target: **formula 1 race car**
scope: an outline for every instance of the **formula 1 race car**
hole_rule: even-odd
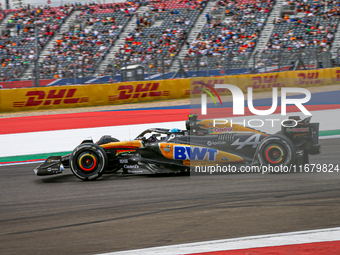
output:
[[[85,140],[69,154],[64,156],[51,156],[42,164],[33,170],[38,176],[58,174],[63,172],[64,167],[69,167],[75,176],[83,180],[93,180],[105,173],[140,174],[189,173],[194,166],[210,165],[215,164],[240,166],[245,165],[269,165],[274,166],[298,164],[307,164],[310,156],[321,152],[320,145],[318,141],[319,123],[310,123],[311,117],[301,120],[297,117],[291,117],[283,123],[280,131],[273,135],[240,125],[231,125],[224,122],[218,123],[214,120],[198,120],[196,115],[190,115],[186,123],[186,130],[154,128],[145,130],[132,141],[120,141],[108,135],[101,137],[99,141],[95,143],[91,140]]]

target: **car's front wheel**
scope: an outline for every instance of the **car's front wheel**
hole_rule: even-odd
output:
[[[104,149],[97,145],[92,143],[87,143],[79,145],[75,148],[71,154],[70,159],[70,166],[71,170],[75,176],[83,180],[94,180],[100,177],[104,172],[107,166],[108,159]]]

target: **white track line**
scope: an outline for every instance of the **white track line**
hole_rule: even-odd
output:
[[[28,155],[59,152],[67,151],[71,151],[84,140],[91,137],[96,143],[102,135],[110,135],[122,141],[132,140],[143,131],[149,128],[175,128],[184,129],[185,125],[184,121],[178,121],[176,122],[168,122],[160,123],[142,124],[118,126],[101,127],[63,130],[48,131],[0,135],[0,153],[1,157],[7,157],[21,155]]]
[[[73,150],[83,140],[91,136],[96,141],[103,135],[111,135],[123,141],[133,139],[140,133],[146,129],[151,128],[174,128],[185,129],[185,121],[176,121],[174,122],[169,122],[127,125],[106,127],[88,128],[64,130],[24,133],[0,135],[0,153],[1,157],[7,157],[21,155],[27,155],[68,151]],[[330,110],[312,111],[313,117],[312,122],[320,122],[320,131],[329,130],[336,130],[340,129],[340,118],[330,117],[331,116],[340,116],[340,109]],[[274,128],[270,122],[264,120],[269,118],[268,116],[248,116],[232,118],[235,124],[242,123],[245,119],[246,127],[249,120],[254,118],[259,119],[263,119],[265,123],[264,127],[255,128],[270,134],[277,132],[281,128],[280,121],[288,118],[279,114],[271,114],[269,119],[276,119],[281,120],[274,122]],[[296,116],[301,115],[298,113],[289,113],[290,116]],[[327,139],[332,139],[337,137],[332,136]]]
[[[340,135],[332,135],[328,136],[319,136],[319,139],[331,139],[340,138]]]
[[[5,166],[21,165],[28,164],[38,163],[42,163],[45,161],[43,160],[39,161],[34,161],[26,162],[28,161],[22,162],[12,163],[8,163],[4,164],[0,163],[0,167]]]
[[[106,253],[100,255],[136,255],[134,254],[143,255],[172,255],[196,253],[207,252],[230,250],[255,248],[264,247],[289,245],[309,243],[331,241],[336,241],[340,240],[340,228],[329,228],[326,229],[303,231],[283,233],[278,234],[262,235],[237,238],[212,241],[192,243],[176,245],[156,247],[152,248],[140,249],[127,251]]]

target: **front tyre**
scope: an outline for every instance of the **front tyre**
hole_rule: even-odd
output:
[[[258,146],[255,154],[257,159],[259,163],[265,166],[277,166],[281,165],[285,166],[290,165],[295,163],[296,159],[296,151],[295,146],[291,140],[285,136],[278,134],[269,136],[262,140]]]
[[[107,166],[108,159],[104,149],[99,146],[95,144],[90,143],[86,143],[80,145],[75,148],[71,154],[70,159],[70,166],[71,170],[75,176],[83,180],[94,180],[100,177],[104,172]]]

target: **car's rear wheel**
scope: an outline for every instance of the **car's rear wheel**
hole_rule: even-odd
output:
[[[75,176],[83,180],[94,180],[100,177],[104,172],[107,166],[108,159],[104,149],[97,145],[89,143],[85,143],[80,145],[75,148],[71,154],[70,159],[70,166],[71,170]]]
[[[257,148],[255,155],[259,163],[266,166],[270,165],[271,166],[278,166],[282,165],[285,166],[290,165],[295,163],[296,159],[296,151],[295,146],[291,140],[285,136],[278,134],[269,136],[261,141]]]

